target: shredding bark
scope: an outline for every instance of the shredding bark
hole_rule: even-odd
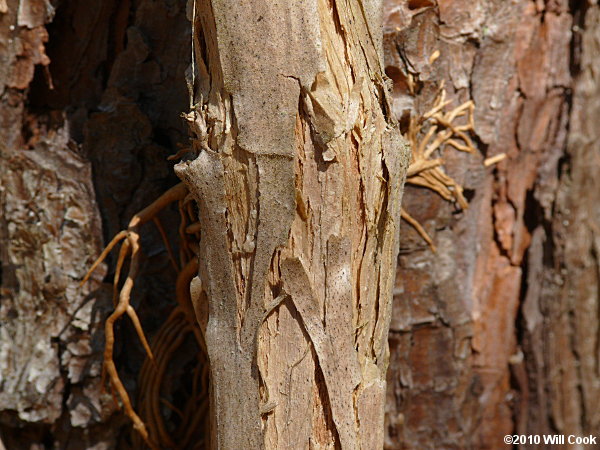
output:
[[[190,84],[192,111],[186,115],[195,136],[193,157],[175,167],[197,202],[201,232],[198,281],[192,300],[198,312],[203,308],[201,297],[208,299],[208,319],[204,326],[211,376],[212,439],[214,448],[382,448],[385,382],[388,355],[387,337],[397,250],[402,188],[409,161],[409,151],[391,115],[381,49],[381,2],[309,0],[286,2],[215,0],[195,2],[190,15],[193,21],[194,61]]]

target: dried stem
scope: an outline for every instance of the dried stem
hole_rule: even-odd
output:
[[[150,205],[135,215],[129,223],[128,229],[120,232],[114,237],[92,266],[84,278],[82,284],[88,280],[92,273],[118,243],[123,241],[119,251],[113,283],[115,309],[105,322],[105,341],[103,376],[108,375],[113,393],[116,392],[122,403],[126,414],[132,421],[135,429],[146,445],[153,449],[172,447],[185,447],[186,443],[181,442],[177,446],[170,437],[161,415],[160,404],[166,401],[160,398],[160,389],[169,363],[178,347],[182,344],[189,333],[193,334],[198,342],[199,350],[204,350],[203,338],[196,321],[189,293],[190,281],[197,271],[197,257],[190,249],[197,247],[197,243],[189,244],[190,235],[185,232],[192,212],[189,208],[183,208],[183,201],[188,193],[187,188],[181,183],[167,191]],[[164,242],[171,262],[178,275],[176,291],[178,305],[163,325],[152,346],[147,340],[136,312],[130,304],[131,293],[139,270],[140,261],[139,228],[150,219],[154,221]],[[142,411],[147,412],[147,426],[134,409],[128,394],[120,378],[113,358],[115,341],[114,326],[117,320],[125,314],[129,317],[146,352],[147,357],[140,374],[140,390],[148,395],[142,396]],[[180,271],[165,232],[157,216],[160,211],[174,202],[178,202],[182,220],[180,234],[183,238],[182,270]],[[128,256],[130,259],[127,277],[120,288],[120,275]],[[195,423],[204,417],[206,411],[196,409],[189,419]],[[189,401],[195,404],[207,404],[201,396],[206,396],[206,390],[197,394]],[[206,364],[204,353],[200,351],[199,364]],[[151,403],[151,409],[143,407],[147,401]],[[201,413],[203,415],[199,419],[194,416]]]
[[[473,101],[468,101],[448,112],[444,112],[445,108],[453,102],[446,99],[446,92],[443,81],[439,86],[438,94],[431,109],[419,117],[412,117],[409,124],[408,137],[413,149],[412,160],[408,170],[406,183],[431,189],[448,201],[454,201],[463,209],[467,208],[468,204],[462,193],[463,189],[456,181],[443,172],[443,157],[431,158],[435,151],[442,153],[448,146],[462,152],[475,153],[476,149],[467,133],[474,131],[474,105]],[[434,250],[432,240],[421,225],[404,210],[402,210],[402,218],[414,228],[418,233],[430,246]],[[456,119],[466,116],[466,124],[455,124]]]

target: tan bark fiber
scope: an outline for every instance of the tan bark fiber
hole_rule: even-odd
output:
[[[409,160],[408,148],[391,116],[386,79],[382,67],[380,2],[309,0],[282,2],[217,0],[196,2],[193,12],[194,60],[191,83],[192,111],[187,116],[195,136],[192,158],[175,167],[197,201],[201,228],[198,275],[192,295],[199,322],[203,324],[201,292],[208,298],[208,322],[203,328],[210,362],[213,448],[229,449],[280,448],[316,448],[373,449],[382,447],[386,371],[388,362],[387,337],[397,251],[402,187]]]

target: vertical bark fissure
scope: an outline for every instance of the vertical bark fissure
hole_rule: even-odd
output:
[[[203,96],[195,95],[190,122],[195,135],[196,159],[180,163],[176,169],[198,202],[203,229],[198,272],[209,301],[209,318],[205,333],[211,366],[214,445],[219,448],[290,448],[298,443],[287,439],[290,434],[307,439],[302,445],[350,448],[381,448],[390,303],[398,241],[399,205],[408,152],[388,108],[380,52],[372,35],[380,29],[379,2],[371,2],[368,9],[358,1],[307,0],[280,4],[215,0],[197,3],[196,13],[207,47],[207,81],[196,74],[198,87],[205,86]],[[309,358],[300,351],[308,345],[314,349]],[[319,389],[318,373],[322,373],[324,390]],[[241,152],[247,157],[235,160],[231,156]]]
[[[0,195],[4,214],[0,227],[3,268],[1,309],[0,390],[0,433],[7,448],[51,447],[62,448],[120,447],[131,431],[127,421],[101,382],[103,324],[112,307],[111,288],[104,275],[113,271],[115,260],[100,269],[83,288],[77,285],[102,248],[102,240],[115,234],[137,210],[150,203],[176,181],[166,158],[179,143],[187,142],[187,133],[177,114],[187,105],[183,75],[188,56],[189,26],[185,16],[185,0],[100,1],[90,5],[75,1],[11,0],[0,2],[0,173],[3,191]],[[164,263],[167,254],[156,230],[149,226],[144,237],[147,252],[132,300],[150,337],[166,311],[173,306],[175,273]],[[131,394],[141,392],[141,383],[136,381],[144,356],[130,324],[125,320],[116,335],[128,344],[116,346],[115,362]],[[186,385],[175,383],[162,387],[161,395],[182,410],[176,390],[185,391]],[[167,210],[160,216],[169,239],[175,242],[176,212]],[[194,358],[193,349],[187,357]]]
[[[583,434],[595,432],[600,424],[600,416],[591,398],[598,398],[598,386],[593,380],[597,377],[598,347],[597,331],[592,340],[588,330],[599,330],[598,310],[600,303],[597,292],[599,280],[595,242],[595,231],[599,221],[591,192],[597,190],[598,164],[592,156],[597,148],[597,134],[589,119],[598,108],[598,92],[594,66],[598,53],[597,41],[598,7],[584,2],[569,2],[573,25],[569,45],[569,60],[572,89],[565,98],[568,105],[563,112],[563,123],[558,129],[567,134],[558,164],[558,180],[551,207],[542,205],[543,217],[538,221],[528,258],[537,275],[528,277],[526,294],[523,305],[524,330],[522,343],[529,375],[527,389],[534,394],[531,399],[522,400],[519,409],[526,418],[517,424],[517,431],[527,433],[552,431],[563,434]],[[542,236],[544,244],[536,244],[538,234]],[[533,193],[539,198],[540,186]],[[568,125],[564,125],[564,117],[568,117]]]
[[[594,341],[584,339],[580,324],[591,316],[583,314],[582,288],[568,283],[563,269],[574,263],[565,261],[566,243],[577,246],[583,242],[573,224],[567,228],[560,222],[575,213],[561,212],[566,203],[556,176],[564,159],[567,137],[569,110],[573,71],[571,63],[574,8],[582,8],[583,2],[508,2],[483,0],[471,2],[439,2],[432,8],[419,7],[413,13],[401,2],[391,2],[388,11],[389,41],[386,64],[395,70],[394,108],[399,117],[427,112],[437,84],[444,79],[449,99],[460,102],[472,99],[475,105],[474,141],[487,158],[506,153],[506,159],[485,171],[474,154],[468,158],[441,151],[446,171],[475,193],[466,212],[455,218],[424,194],[412,190],[406,208],[434,229],[438,255],[425,255],[416,245],[408,229],[399,282],[393,329],[414,335],[412,341],[400,334],[395,342],[398,354],[394,375],[398,378],[395,403],[397,415],[390,414],[390,433],[397,433],[406,446],[429,446],[437,440],[419,429],[419,423],[440,424],[438,437],[448,446],[490,445],[516,429],[519,434],[542,434],[552,431],[551,416],[569,418],[556,429],[577,431],[573,424],[581,421],[578,405],[583,405],[594,391],[589,386],[581,398],[573,381],[586,376],[584,365],[578,368],[573,348],[581,352]],[[389,440],[389,448],[400,448],[398,441]],[[577,180],[590,179],[582,169]],[[596,283],[588,274],[584,277],[590,286]],[[434,6],[434,2],[421,2],[421,6]],[[448,375],[439,370],[448,364]],[[462,421],[466,410],[471,420]],[[563,310],[575,313],[571,319]],[[456,352],[445,354],[450,346]],[[572,330],[575,341],[568,341]],[[563,175],[566,192],[568,178]]]

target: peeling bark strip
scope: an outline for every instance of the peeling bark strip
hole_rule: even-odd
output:
[[[197,2],[193,12],[195,54],[192,87],[192,113],[188,116],[194,132],[196,159],[181,163],[175,168],[197,200],[202,228],[198,283],[209,302],[205,333],[211,367],[214,448],[291,448],[306,447],[381,448],[383,444],[383,411],[388,353],[387,340],[397,247],[401,192],[408,161],[408,149],[391,116],[381,59],[380,2],[309,0],[282,2],[215,0]],[[193,301],[201,324],[203,309],[198,294]]]

